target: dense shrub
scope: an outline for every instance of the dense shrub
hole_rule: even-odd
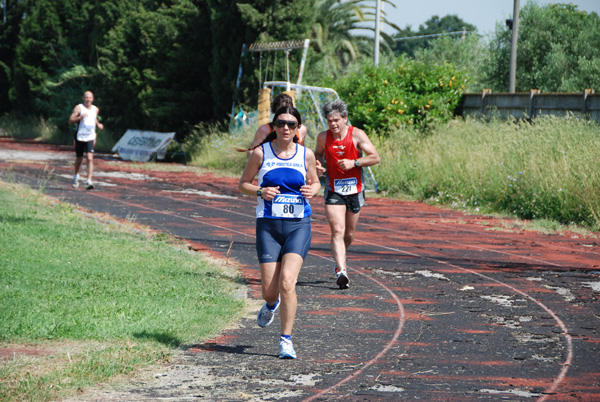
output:
[[[434,121],[444,121],[450,119],[466,87],[467,81],[466,75],[451,64],[430,65],[405,58],[400,58],[390,64],[377,67],[365,66],[359,72],[348,75],[337,80],[326,83],[337,91],[341,98],[348,103],[352,124],[368,130],[372,130],[384,134],[389,129],[411,125],[424,128]]]

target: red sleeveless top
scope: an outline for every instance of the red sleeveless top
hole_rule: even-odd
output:
[[[359,193],[363,190],[362,175],[362,168],[358,167],[354,167],[347,171],[343,171],[338,165],[338,160],[343,159],[347,159],[356,160],[361,156],[361,152],[355,147],[353,140],[353,131],[354,127],[348,126],[347,135],[342,139],[338,140],[334,138],[332,133],[329,129],[326,134],[325,151],[325,157],[327,165],[327,175],[326,184],[330,190],[343,195],[347,195]]]

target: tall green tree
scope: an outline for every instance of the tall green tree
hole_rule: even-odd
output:
[[[237,2],[237,7],[246,26],[258,33],[258,41],[265,41],[298,40],[304,39],[311,27],[316,17],[314,10],[316,0],[296,0],[292,2],[284,0],[256,0],[249,2]]]
[[[314,0],[285,1],[183,0],[7,0],[7,4],[23,6],[19,14],[15,13],[10,25],[3,23],[0,35],[7,40],[0,43],[0,93],[7,93],[11,101],[10,109],[54,119],[67,134],[66,118],[84,90],[91,89],[95,94],[107,127],[117,136],[130,127],[163,131],[176,131],[182,136],[200,121],[223,120],[229,112],[234,93],[242,45],[262,40],[280,40],[303,39],[309,36],[316,12]],[[255,81],[259,62],[256,58],[246,56],[245,75]]]
[[[15,50],[14,77],[14,85],[10,93],[11,100],[23,108],[32,107],[35,102],[44,96],[45,85],[52,72],[61,69],[63,62],[61,52],[67,42],[63,22],[70,5],[66,3],[64,8],[58,9],[51,0],[41,0],[34,2],[30,0],[24,2],[26,17],[20,26],[19,42]]]
[[[118,3],[113,1],[109,2],[93,1],[84,2],[72,0],[24,0],[24,17],[19,26],[19,41],[16,46],[11,87],[9,94],[15,109],[51,119],[70,140],[66,120],[75,102],[79,101],[84,90],[92,89],[97,93],[96,88],[102,86],[94,83],[98,44],[102,41],[107,29],[111,26],[106,18],[106,12],[112,6],[122,12],[139,3],[133,0],[122,0]],[[104,15],[105,24],[100,18]]]
[[[210,50],[210,13],[205,4],[203,8],[189,0],[174,0],[171,5],[160,4],[141,6],[129,11],[106,35],[104,43],[99,49],[98,83],[106,103],[104,111],[121,134],[127,128],[164,131],[175,131],[181,135],[197,122],[211,117],[209,83],[207,54]]]
[[[366,56],[372,56],[373,51],[375,24],[375,6],[373,1],[357,0],[342,1],[336,0],[318,0],[316,20],[312,29],[313,49],[314,53],[311,59],[313,63],[317,63],[318,69],[325,77],[331,75],[339,76],[349,64],[354,63]],[[381,51],[390,53],[393,42],[391,37],[382,31]],[[382,22],[394,29],[400,29],[395,25],[388,21],[384,12]],[[385,1],[391,6],[395,6],[392,2]]]
[[[219,110],[220,116],[231,105],[233,98],[247,108],[256,107],[258,91],[265,79],[265,73],[268,69],[269,79],[286,80],[286,67],[284,52],[272,52],[263,54],[247,53],[241,61],[243,73],[239,89],[235,87],[242,46],[257,42],[300,40],[308,38],[310,29],[315,17],[315,0],[299,0],[291,2],[284,0],[232,1],[222,0],[221,3],[232,3],[228,6],[218,7],[219,12],[213,20],[213,54],[211,72],[213,93],[222,94],[215,105]],[[299,51],[295,50],[288,55],[290,80],[295,82],[300,60]],[[238,63],[231,63],[234,59]],[[231,20],[235,17],[236,21]]]
[[[335,0],[320,0],[318,6],[317,18],[312,31],[313,35],[315,52],[321,55],[325,62],[325,65],[333,70],[339,70],[350,62],[357,60],[360,54],[368,51],[369,38],[358,31],[366,21],[366,14],[359,0],[353,0],[346,2],[342,2]]]
[[[16,48],[19,40],[20,25],[25,11],[24,3],[17,0],[5,0],[3,4],[2,15],[0,22],[0,114],[10,110],[9,93],[11,85]]]
[[[276,18],[279,22],[279,15],[290,17],[292,21],[296,21],[297,15],[290,14],[289,3],[293,6],[293,2],[246,1],[242,2],[230,0],[211,0],[211,8],[215,11],[211,19],[212,43],[210,73],[212,78],[211,91],[215,96],[213,106],[215,113],[222,116],[230,110],[233,99],[242,104],[255,105],[257,96],[256,72],[259,68],[258,64],[247,54],[240,60],[243,45],[247,46],[254,42],[261,41],[303,39],[293,27],[283,24],[276,28],[274,22]],[[240,62],[243,66],[242,81],[237,89],[235,85]]]
[[[542,6],[529,2],[520,11],[516,80],[516,90],[526,92],[532,89],[539,89],[545,92],[576,92],[589,88],[600,89],[600,18],[597,13],[578,10],[577,6],[570,4],[550,4]],[[486,85],[495,91],[508,91],[511,32],[507,27],[497,24],[494,38],[490,42],[489,62],[485,67],[484,78]]]
[[[141,2],[137,0],[120,0],[116,1],[96,0],[86,2],[88,7],[82,7],[82,12],[75,17],[76,21],[81,19],[82,24],[78,24],[82,52],[82,60],[88,65],[93,66],[97,66],[99,56],[98,50],[105,40],[105,36],[115,25],[122,18],[126,18],[129,13],[137,9],[139,3],[146,5],[154,3],[154,0],[146,0]],[[86,21],[91,24],[85,25]]]
[[[412,39],[405,39],[421,36],[437,34],[444,34],[463,31],[470,32],[476,32],[476,26],[466,22],[456,15],[447,15],[441,18],[437,15],[434,15],[423,24],[420,25],[418,31],[413,31],[409,25],[394,35],[395,43],[393,47],[394,53],[398,55],[405,54],[413,58],[417,49],[423,49],[429,47],[434,37],[430,38]]]

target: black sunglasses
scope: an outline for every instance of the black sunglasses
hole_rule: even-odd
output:
[[[282,120],[276,120],[274,123],[274,125],[278,128],[282,128],[287,124],[288,127],[293,130],[294,129],[298,126],[298,123],[294,121]]]

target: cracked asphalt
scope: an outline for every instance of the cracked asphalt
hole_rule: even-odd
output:
[[[246,283],[247,296],[256,309],[218,337],[183,348],[172,363],[160,371],[119,388],[103,387],[87,391],[71,401],[277,401],[384,401],[407,400],[448,401],[600,401],[600,245],[599,238],[572,233],[542,234],[517,228],[501,229],[506,220],[393,199],[368,197],[349,256],[350,290],[339,290],[335,284],[329,247],[329,232],[320,198],[313,200],[313,243],[297,283],[299,306],[293,337],[298,359],[284,362],[277,359],[278,319],[268,329],[257,328],[254,315],[261,304],[258,268],[254,244],[254,199],[237,191],[237,179],[185,171],[150,170],[103,155],[96,155],[96,190],[71,189],[73,154],[69,148],[0,138],[0,178],[21,182],[85,210],[107,214],[116,219],[128,219],[186,240],[192,248],[235,261]]]

